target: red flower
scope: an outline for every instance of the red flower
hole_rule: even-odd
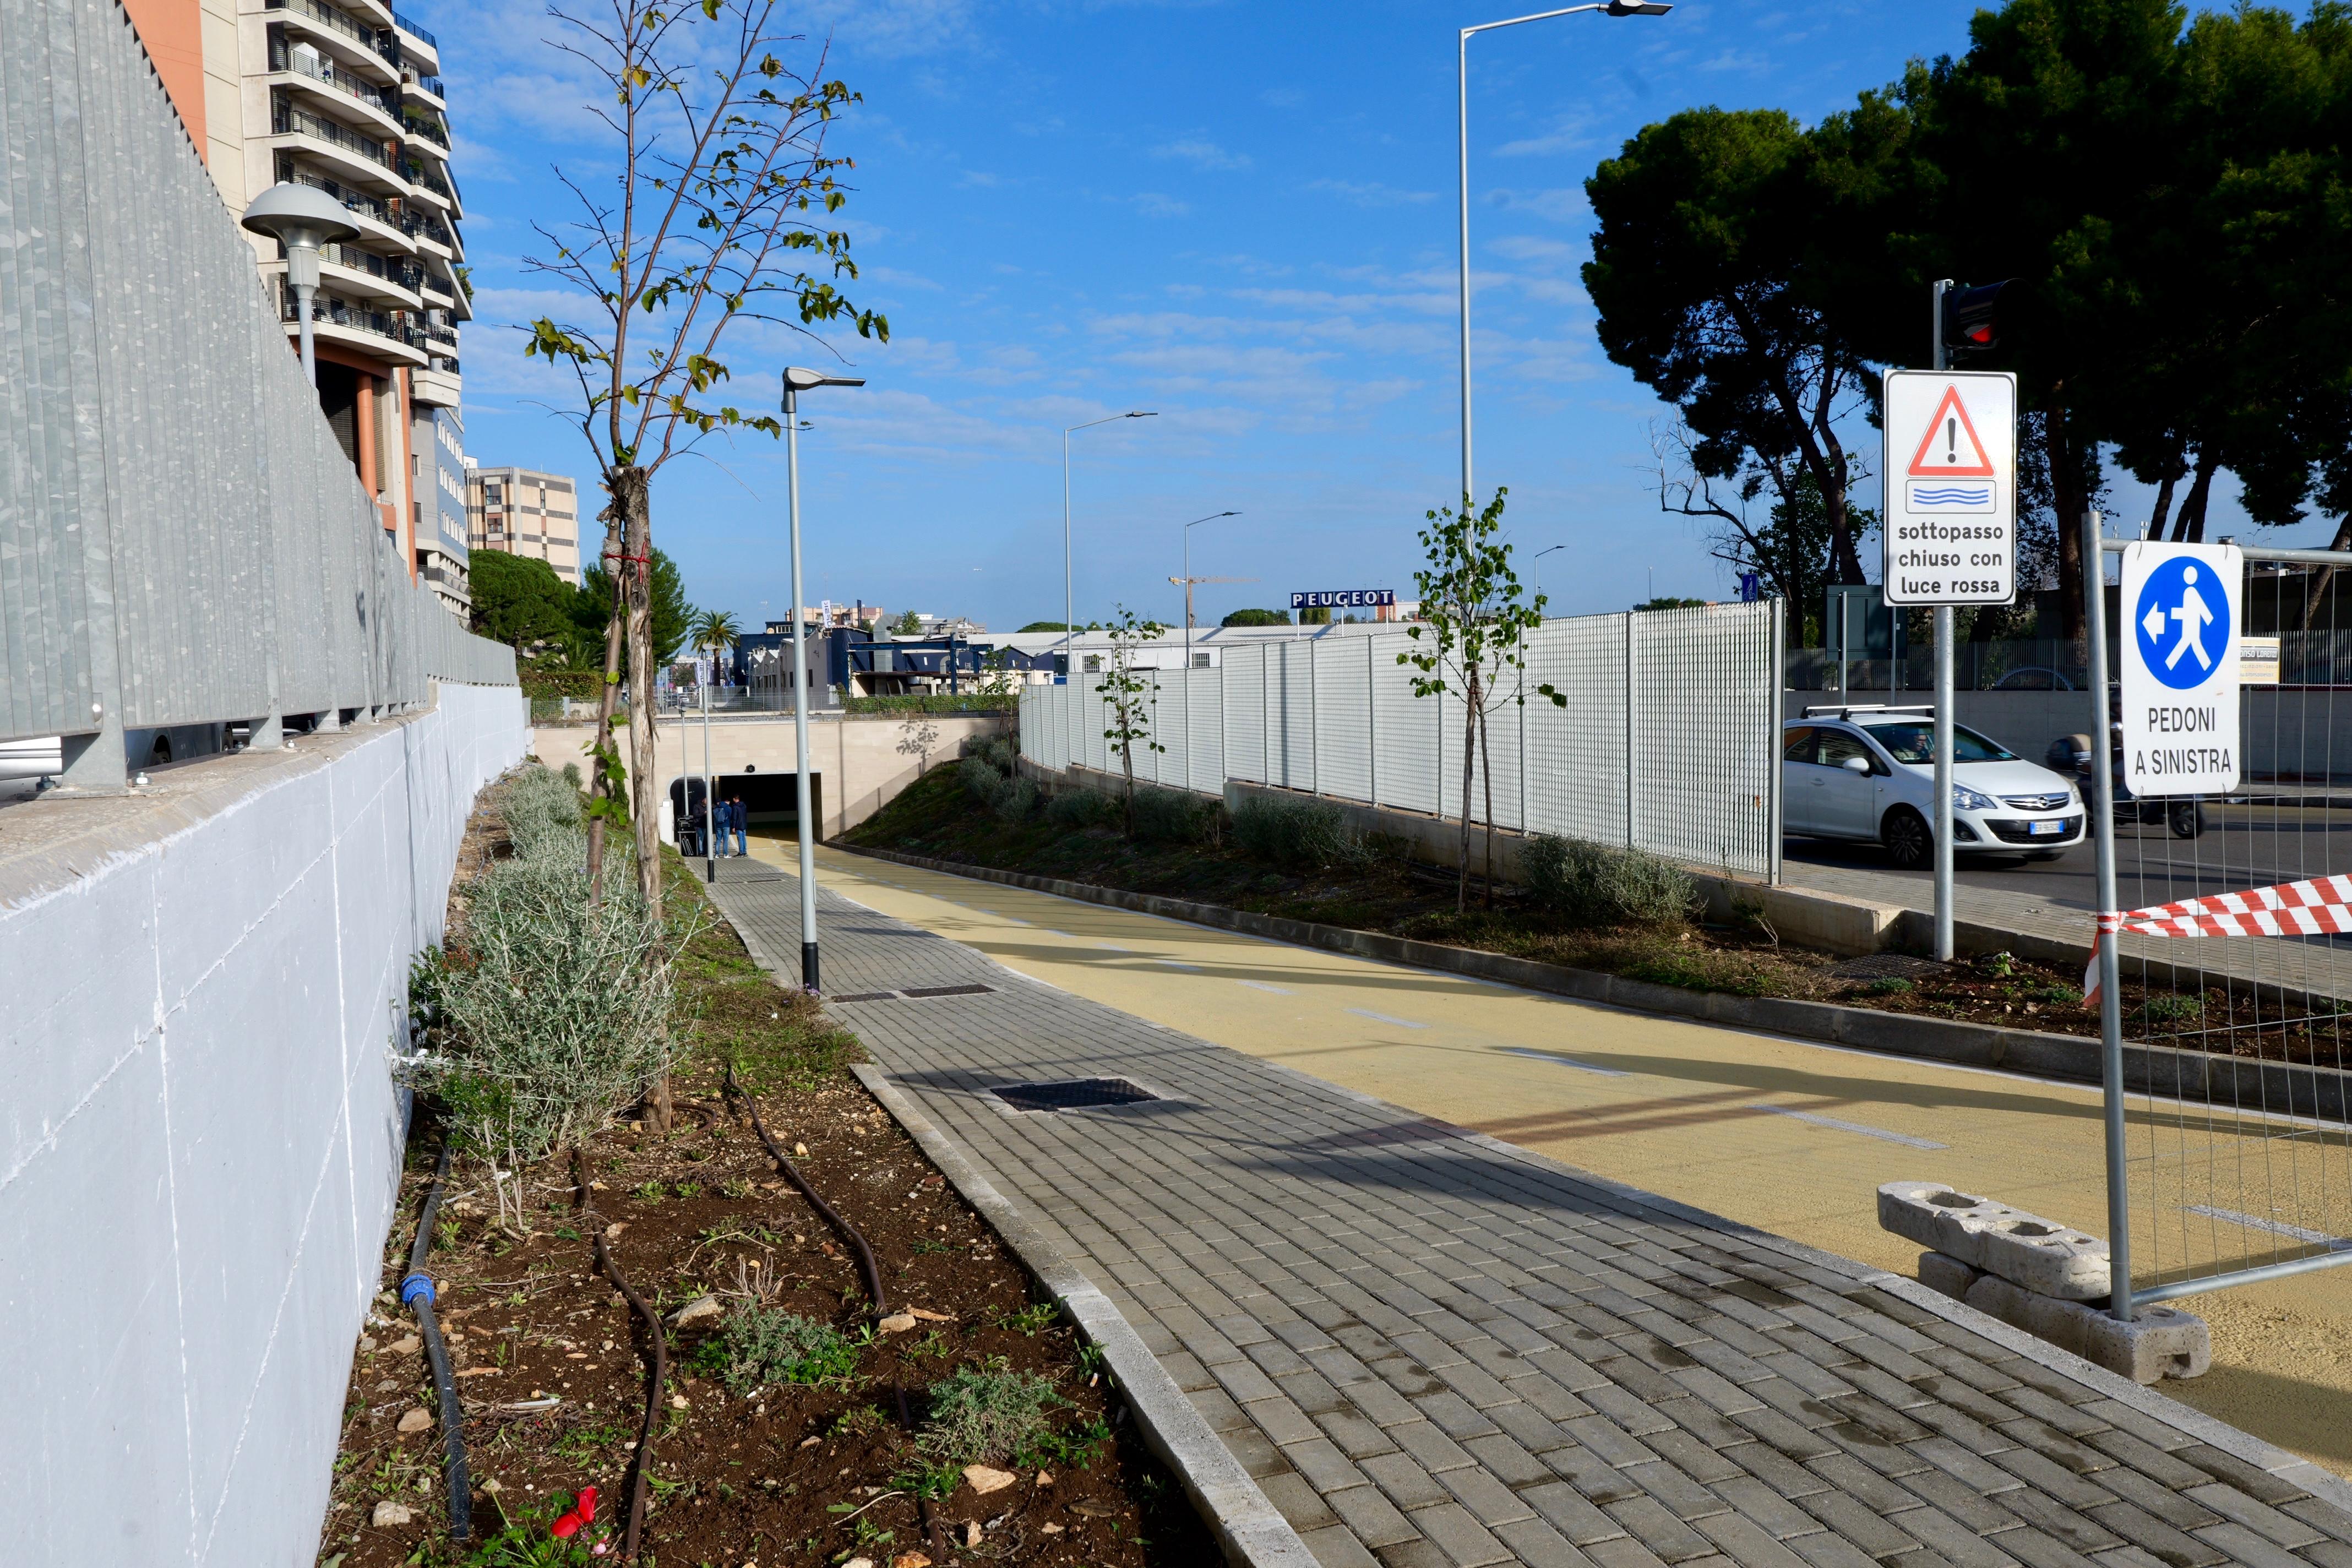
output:
[[[580,1489],[575,1503],[575,1510],[583,1522],[593,1522],[599,1489],[592,1486]]]
[[[567,1512],[554,1521],[551,1528],[552,1535],[560,1539],[567,1539],[579,1532],[583,1521],[577,1512]]]

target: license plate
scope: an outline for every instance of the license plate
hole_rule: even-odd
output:
[[[2030,836],[2059,836],[2066,826],[2061,821],[2034,821],[2028,824]]]

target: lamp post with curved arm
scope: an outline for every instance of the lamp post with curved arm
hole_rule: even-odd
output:
[[[1597,0],[1580,5],[1460,28],[1457,51],[1460,282],[1461,462],[1464,505],[1468,507],[1473,490],[1470,328],[1471,282],[1468,222],[1469,211],[1466,89],[1466,46],[1473,34],[1581,13],[1597,13],[1611,16],[1664,16],[1673,6],[1656,0]]]
[[[1241,515],[1240,510],[1227,510],[1189,522],[1182,527],[1185,598],[1185,618],[1184,667],[1188,671],[1192,667],[1192,595],[1193,578],[1190,571],[1189,542],[1191,529],[1205,522]]]
[[[1070,436],[1076,431],[1124,419],[1136,419],[1158,416],[1155,411],[1131,411],[1065,428],[1065,470],[1064,520],[1066,583],[1066,626],[1063,647],[1066,680],[1071,643],[1075,634],[1074,596],[1071,538],[1070,476]]]

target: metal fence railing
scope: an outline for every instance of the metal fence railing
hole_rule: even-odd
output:
[[[302,376],[246,242],[184,132],[117,0],[0,0],[0,137],[14,172],[0,203],[0,739],[64,735],[68,785],[120,787],[123,729],[247,721],[265,744],[279,718],[391,709],[429,700],[431,680],[514,685],[512,650],[470,635],[410,573]]]
[[[2352,949],[2323,921],[2285,921],[2286,935],[2120,936],[2113,996],[2102,995],[2110,1143],[2110,1232],[2127,1290],[2115,1303],[2127,1315],[2147,1303],[2352,1261]],[[2116,788],[2111,826],[2115,898],[2123,911],[2191,904],[2192,911],[2230,908],[2221,895],[2248,895],[2258,908],[2278,901],[2260,890],[2308,881],[2333,902],[2330,879],[2352,871],[2352,792],[2329,784],[2352,767],[2352,726],[2323,680],[2243,689],[2236,743],[2247,780],[2228,795],[2126,798],[2119,743],[2102,735],[2121,714],[2119,691],[2083,692],[2076,700],[2084,767],[2108,767]],[[2326,564],[2325,555],[2250,548],[2233,600],[2243,625],[2294,625],[2306,614],[2302,580],[2284,580],[2265,563]],[[2352,631],[2336,624],[2337,600],[2321,598],[2314,625],[2282,636],[2295,658],[2323,658]],[[2105,619],[2108,653],[2135,633],[2126,608]],[[2256,783],[2258,758],[2299,783]],[[2086,559],[2099,560],[2095,521],[2085,530]]]
[[[1484,823],[1491,793],[1496,826],[1637,847],[1690,864],[1768,879],[1778,877],[1780,607],[1770,603],[1549,620],[1528,642],[1527,702],[1492,712],[1487,753],[1473,774],[1470,818]],[[1416,698],[1399,655],[1416,646],[1402,632],[1306,637],[1226,647],[1219,668],[1150,671],[1150,731],[1162,751],[1136,750],[1137,776],[1170,787],[1219,794],[1227,777],[1459,819],[1466,710],[1459,697]],[[1079,644],[1068,685],[1024,688],[1021,695],[1022,752],[1039,766],[1121,770],[1091,658],[1108,665],[1108,649]],[[1568,700],[1563,708],[1535,693],[1547,683]]]

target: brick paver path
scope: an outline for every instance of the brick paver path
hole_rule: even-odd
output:
[[[2063,1358],[1913,1284],[1738,1227],[1057,991],[827,892],[820,898],[828,989],[890,998],[833,1004],[890,1077],[1118,1305],[1324,1564],[1706,1564],[1709,1568],[1987,1568],[1998,1564],[2311,1564],[2352,1568],[2352,1518],[2342,1482],[2191,1411]],[[712,892],[757,951],[798,973],[797,883],[788,879],[719,884]],[[1016,1114],[988,1090],[1014,1081],[1123,1076],[1165,1098],[1117,1110]],[[978,985],[986,992],[919,997],[918,989]]]

